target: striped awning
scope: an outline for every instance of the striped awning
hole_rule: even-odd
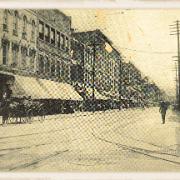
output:
[[[11,89],[12,91],[12,96],[15,97],[20,97],[27,96],[25,97],[31,96],[32,99],[54,99],[71,100],[75,100],[79,101],[83,100],[81,96],[75,91],[74,87],[66,83],[61,83],[49,80],[36,78],[34,77],[27,77],[23,76],[15,75],[15,80],[14,84]]]

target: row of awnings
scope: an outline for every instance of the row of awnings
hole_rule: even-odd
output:
[[[12,86],[11,85],[12,95],[13,97],[17,97],[22,98],[20,97],[27,96],[25,97],[31,96],[32,99],[52,99],[71,100],[81,101],[83,100],[82,97],[78,94],[74,88],[74,87],[69,84],[65,83],[61,83],[49,80],[36,78],[34,77],[28,77],[16,75],[13,76],[15,76],[15,80]]]
[[[65,83],[52,81],[50,80],[37,78],[33,77],[29,77],[17,75],[13,75],[14,77],[14,82],[12,86],[11,84],[12,96],[15,97],[22,98],[23,96],[27,97],[31,96],[32,99],[52,99],[71,100],[82,101],[83,99],[79,94],[74,88],[74,87],[69,84]],[[110,97],[103,95],[95,88],[94,91],[94,96],[96,100],[115,100],[119,101],[118,95],[112,99],[112,97]],[[86,87],[86,94],[91,100],[93,92],[93,88],[89,87]],[[128,100],[137,101],[136,98],[131,97],[127,97],[124,95],[119,99],[124,100]]]

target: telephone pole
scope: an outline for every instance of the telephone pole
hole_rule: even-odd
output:
[[[173,56],[178,59],[176,59],[177,63],[177,73],[176,71],[177,77],[176,86],[177,90],[176,88],[176,94],[178,109],[180,112],[180,31],[179,33],[180,25],[180,21],[178,20],[172,25],[170,25],[171,33],[170,35],[176,35],[177,39],[177,56]]]
[[[176,103],[178,104],[177,100],[178,101],[179,92],[178,91],[179,87],[178,82],[178,70],[177,63],[175,61],[175,65],[176,77],[175,81],[176,83]]]

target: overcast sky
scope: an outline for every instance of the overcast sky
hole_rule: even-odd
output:
[[[170,29],[169,25],[171,24],[179,18],[180,20],[180,10],[170,9],[172,10],[159,10],[161,9],[153,10],[120,10],[116,9],[112,10],[108,9],[104,10],[79,9],[66,10],[63,10],[66,14],[72,16],[72,26],[78,31],[83,31],[90,30],[98,28],[102,30],[112,41],[114,46],[125,56],[126,61],[130,60],[141,70],[143,74],[147,76],[170,95],[175,95],[175,61],[173,61],[172,56],[177,56],[176,37],[174,36],[170,36]]]

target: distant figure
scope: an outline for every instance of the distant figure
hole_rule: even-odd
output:
[[[6,125],[4,124],[7,123],[9,115],[9,110],[10,100],[5,98],[4,99],[3,97],[1,106],[2,116],[2,125]]]
[[[167,102],[162,101],[160,104],[160,107],[159,112],[161,113],[162,119],[162,124],[165,124],[165,120],[166,112],[168,108],[168,106],[169,106]]]

